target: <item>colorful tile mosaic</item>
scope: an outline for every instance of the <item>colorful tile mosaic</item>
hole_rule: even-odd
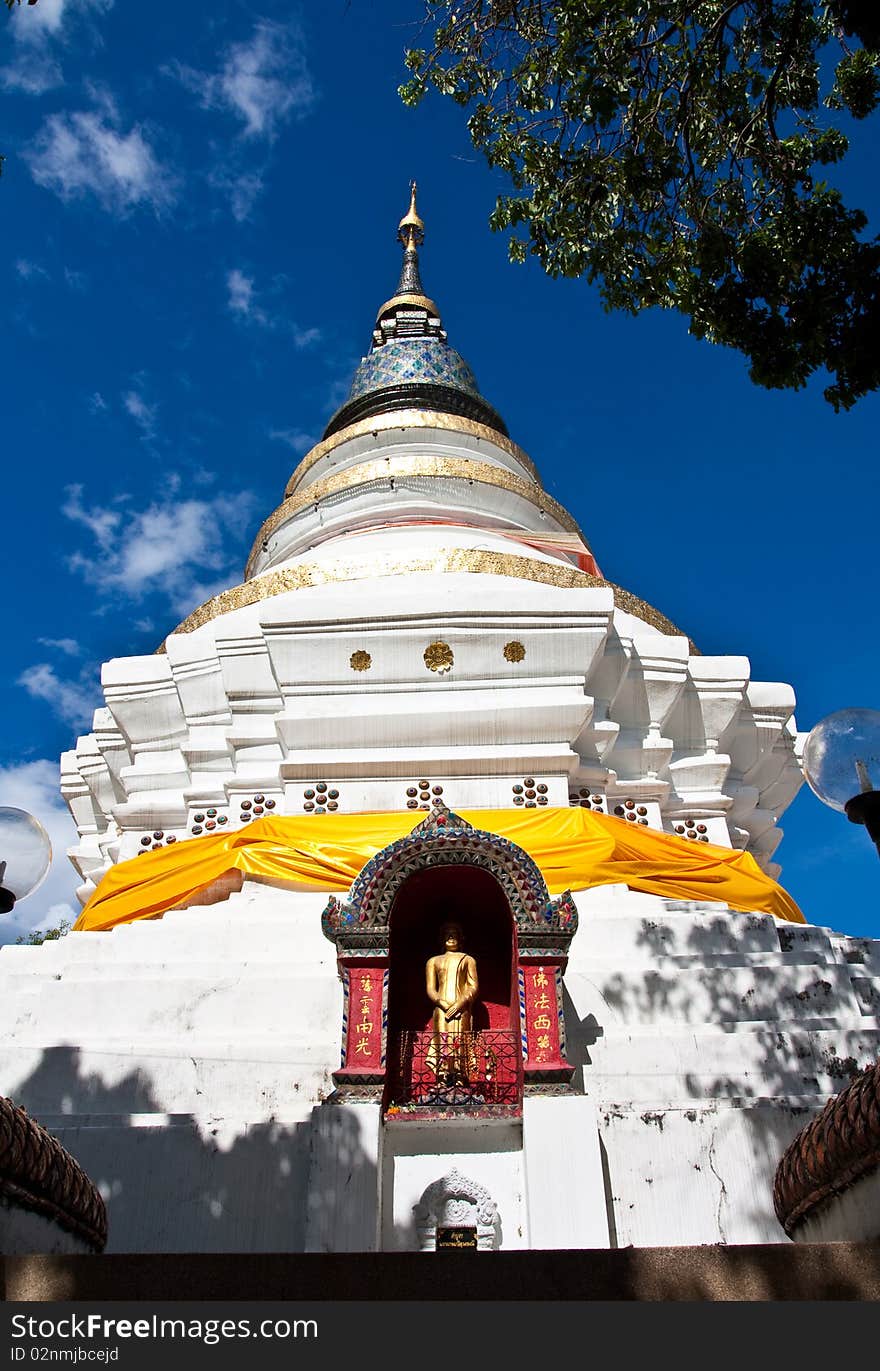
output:
[[[481,398],[475,377],[469,366],[456,351],[438,339],[428,338],[414,338],[403,340],[393,340],[376,349],[363,359],[356,370],[348,400],[353,400],[373,391],[394,385],[423,383],[448,386],[462,391],[476,398]]]

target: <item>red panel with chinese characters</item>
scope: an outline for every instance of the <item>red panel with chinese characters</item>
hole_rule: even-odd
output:
[[[353,961],[342,966],[347,1022],[343,1046],[343,1062],[341,1070],[335,1073],[337,1080],[369,1082],[383,1080],[385,1069],[385,1023],[387,1012],[387,964],[374,959],[370,961]]]
[[[530,1075],[541,1078],[556,1077],[569,1080],[572,1070],[564,1055],[565,1046],[562,1013],[562,969],[561,964],[549,961],[533,962],[523,960],[520,964],[520,1006],[526,1081]]]

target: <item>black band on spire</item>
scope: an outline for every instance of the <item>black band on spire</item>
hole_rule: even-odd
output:
[[[395,296],[406,295],[424,295],[424,290],[420,276],[418,253],[415,246],[408,246],[405,251],[400,277],[395,292]]]
[[[378,388],[347,402],[331,419],[324,431],[322,441],[348,426],[373,416],[402,410],[417,409],[450,414],[466,418],[495,430],[505,437],[509,436],[508,429],[499,414],[481,397],[475,397],[453,387],[424,381],[406,383]]]

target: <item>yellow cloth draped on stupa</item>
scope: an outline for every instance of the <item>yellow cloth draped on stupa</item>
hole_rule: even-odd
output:
[[[240,829],[203,836],[151,851],[114,866],[103,878],[74,926],[75,930],[106,930],[123,923],[152,918],[188,903],[225,874],[235,871],[298,891],[346,892],[365,864],[386,846],[409,833],[425,816],[408,813],[375,813],[367,814],[260,818]],[[626,884],[630,889],[674,899],[719,902],[739,911],[768,913],[793,922],[806,922],[799,908],[781,886],[763,873],[752,855],[709,844],[697,843],[578,807],[522,812],[503,810],[458,811],[476,829],[492,832],[519,845],[536,862],[553,894],[608,884]]]

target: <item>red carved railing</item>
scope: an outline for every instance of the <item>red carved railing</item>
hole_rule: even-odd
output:
[[[517,1113],[521,1107],[523,1072],[522,1049],[519,1035],[513,1031],[492,1029],[474,1033],[440,1034],[429,1031],[405,1031],[390,1043],[386,1115],[444,1112],[500,1114]]]

